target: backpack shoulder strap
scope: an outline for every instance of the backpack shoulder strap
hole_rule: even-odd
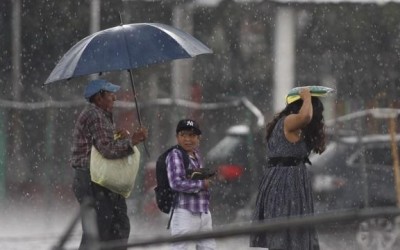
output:
[[[183,159],[185,169],[186,171],[189,167],[190,161],[189,156],[186,151],[181,146],[177,145],[175,145],[167,150],[165,156],[166,154],[165,161],[166,159],[168,154],[175,148],[181,151]],[[178,197],[177,193],[176,192],[174,193],[172,209],[171,211],[169,220],[167,225],[167,229],[169,229],[174,212],[175,208],[175,205],[177,201]]]
[[[188,153],[179,145],[175,145],[174,148],[176,148],[181,151],[183,159],[185,170],[189,168],[190,161]]]

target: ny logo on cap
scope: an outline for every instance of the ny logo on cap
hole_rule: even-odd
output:
[[[187,121],[187,124],[185,125],[190,126],[194,126],[194,122],[192,121]]]

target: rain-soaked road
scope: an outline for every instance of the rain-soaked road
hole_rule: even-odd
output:
[[[56,243],[59,237],[66,229],[74,214],[77,210],[76,206],[54,205],[48,208],[27,203],[11,206],[0,204],[0,250],[6,250],[51,249]],[[400,223],[394,224],[388,224],[383,221],[372,221],[368,225],[363,227],[364,233],[357,232],[358,225],[339,226],[334,228],[327,225],[319,228],[319,234],[321,250],[359,250],[363,249],[368,250],[383,250],[400,249]],[[146,220],[131,218],[132,226],[130,241],[137,239],[145,239],[168,235],[169,232],[165,229],[166,217],[160,219],[152,218]],[[217,241],[218,249],[225,250],[248,249],[248,237],[236,237]],[[66,246],[66,249],[76,249],[78,245],[80,234],[80,226],[77,226],[74,231],[73,236]],[[159,250],[170,249],[165,245],[158,245],[158,246],[143,248],[130,248],[133,249],[161,249]],[[360,248],[363,243],[364,247]]]

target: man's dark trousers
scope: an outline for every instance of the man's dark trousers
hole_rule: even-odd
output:
[[[91,182],[90,173],[88,168],[79,168],[75,170],[75,176],[73,184],[73,191],[80,205],[87,199],[93,201],[91,206],[95,208],[99,237],[101,242],[118,240],[120,244],[126,244],[128,240],[130,231],[130,225],[129,218],[127,215],[127,205],[124,197],[109,190],[95,183]],[[83,231],[82,239],[79,250],[87,249],[88,237],[87,232]],[[128,248],[124,247],[121,250]]]

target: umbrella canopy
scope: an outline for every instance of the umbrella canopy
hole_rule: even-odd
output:
[[[51,73],[45,82],[45,84],[74,77],[104,72],[134,69],[152,64],[165,62],[177,59],[190,58],[202,54],[212,53],[212,50],[191,35],[183,31],[167,25],[158,23],[139,23],[118,26],[100,31],[86,37],[73,46],[61,59]]]
[[[127,70],[129,71],[137,115],[140,126],[142,126],[141,118],[137,100],[135,87],[132,74],[132,69],[138,68],[152,64],[165,62],[177,59],[190,58],[202,54],[212,53],[212,50],[191,35],[183,31],[167,25],[156,23],[138,23],[132,24],[122,25],[103,30],[86,37],[73,46],[61,59],[57,64],[45,82],[47,84],[61,80],[68,79],[75,77],[104,72]],[[147,155],[149,155],[147,148],[145,147]]]

